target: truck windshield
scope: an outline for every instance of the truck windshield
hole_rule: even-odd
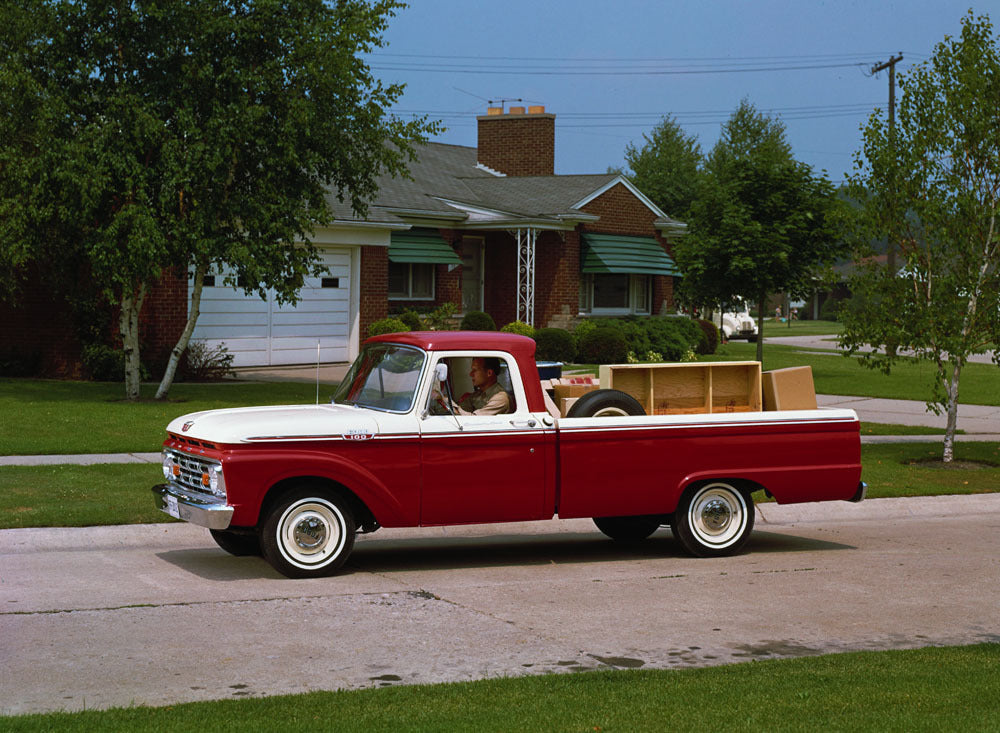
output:
[[[411,408],[426,355],[418,349],[396,345],[379,343],[366,347],[355,361],[337,390],[333,398],[334,403],[360,406],[391,411],[406,412]]]

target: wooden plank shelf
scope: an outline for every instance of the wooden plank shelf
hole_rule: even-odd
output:
[[[608,365],[600,366],[600,382],[602,388],[617,389],[630,395],[641,403],[647,414],[689,414],[760,411],[762,407],[761,384],[761,363],[755,362],[708,362]]]

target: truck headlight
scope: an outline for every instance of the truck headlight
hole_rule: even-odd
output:
[[[222,468],[221,466],[209,465],[202,477],[202,484],[217,496],[225,498],[226,494]]]
[[[162,469],[164,478],[168,480],[174,478],[174,461],[172,456],[165,451],[162,454]]]

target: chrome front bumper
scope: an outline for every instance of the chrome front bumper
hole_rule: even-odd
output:
[[[229,527],[234,509],[221,501],[192,496],[169,484],[160,484],[152,487],[157,508],[170,516],[210,529],[222,530]]]

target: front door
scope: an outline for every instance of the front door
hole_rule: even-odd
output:
[[[463,313],[483,310],[483,239],[479,237],[464,237],[461,244],[462,274],[462,305]]]
[[[428,415],[421,420],[421,525],[531,520],[552,517],[554,504],[553,489],[547,490],[546,463],[548,452],[545,446],[554,444],[554,434],[541,419],[515,400],[512,413],[495,415]],[[457,378],[453,394],[460,394],[466,389]],[[449,360],[458,372],[465,359]],[[515,394],[524,394],[518,380],[511,390]]]

